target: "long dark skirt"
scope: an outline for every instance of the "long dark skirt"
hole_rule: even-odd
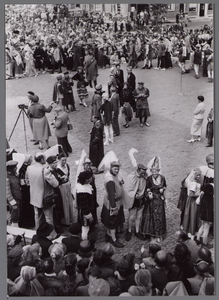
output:
[[[148,108],[142,109],[140,109],[136,108],[136,118],[142,118],[146,117],[146,118],[150,116],[150,112],[149,107]]]
[[[166,52],[165,55],[165,67],[168,68],[172,68],[172,65],[171,56],[169,52]]]
[[[140,232],[144,235],[149,235],[155,237],[163,237],[166,233],[166,225],[165,206],[164,208],[165,202],[159,197],[161,196],[153,194],[155,195],[154,196],[152,200],[148,199],[145,206],[143,211],[141,224],[140,227]]]

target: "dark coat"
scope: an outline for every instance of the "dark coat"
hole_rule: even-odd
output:
[[[99,122],[93,126],[90,137],[89,156],[90,159],[94,166],[97,168],[104,156],[103,136],[103,130],[101,125]]]
[[[132,72],[127,78],[127,82],[129,83],[130,89],[133,93],[136,87],[136,78],[134,74]]]
[[[31,245],[32,245],[37,242],[41,246],[42,250],[42,254],[41,259],[43,259],[50,256],[49,251],[48,253],[48,248],[53,244],[52,241],[45,237],[40,236],[36,234],[32,238]]]
[[[123,70],[120,69],[119,72],[117,72],[115,76],[117,80],[119,92],[123,89],[124,81],[124,77]]]
[[[101,106],[99,110],[101,114],[103,111],[104,115],[103,119],[104,125],[108,125],[112,124],[112,120],[113,104],[111,102],[107,101],[106,100],[102,106]]]
[[[66,254],[71,253],[78,253],[78,248],[81,241],[81,238],[78,236],[69,236],[71,237],[64,238],[63,237],[62,242],[66,247]]]
[[[196,50],[194,53],[194,64],[196,64],[200,65],[202,61],[202,54],[201,50]]]

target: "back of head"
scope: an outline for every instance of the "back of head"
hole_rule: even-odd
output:
[[[135,281],[138,286],[142,286],[146,288],[148,292],[150,290],[152,285],[151,282],[151,274],[149,270],[147,269],[140,269],[136,272],[135,277]]]
[[[165,267],[167,260],[167,253],[163,250],[158,251],[155,255],[155,259],[154,260],[157,266],[161,267]]]
[[[119,296],[121,293],[122,292],[121,287],[119,282],[116,278],[112,277],[108,277],[106,280],[108,283],[110,287],[110,292],[109,296]]]
[[[117,270],[121,276],[126,278],[129,274],[129,264],[127,260],[125,259],[123,259],[119,261],[117,266]]]
[[[167,274],[167,278],[168,276],[169,281],[181,281],[183,274],[183,273],[180,266],[174,262],[170,264],[169,263]]]
[[[94,252],[93,257],[93,262],[98,266],[103,266],[107,256],[106,255],[106,254],[102,249],[98,249]]]
[[[154,258],[156,253],[161,250],[161,246],[157,243],[150,243],[149,246],[149,254]]]
[[[148,295],[148,293],[145,287],[141,286],[132,286],[128,289],[128,293],[132,295],[133,296],[144,296]]]
[[[198,254],[201,259],[209,263],[212,263],[212,255],[210,250],[205,246],[201,246],[199,249]]]
[[[184,244],[177,244],[174,251],[174,256],[176,260],[180,265],[185,264],[191,259],[191,253],[187,246]]]
[[[108,257],[112,257],[114,254],[115,253],[114,248],[110,243],[107,243],[103,245],[101,249],[105,252]]]
[[[48,274],[53,273],[54,269],[53,270],[54,266],[53,260],[49,257],[48,257],[44,259],[42,263],[42,268],[43,272],[48,273]]]

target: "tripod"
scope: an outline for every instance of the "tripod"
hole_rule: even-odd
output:
[[[23,104],[19,105],[18,106],[20,110],[20,111],[17,118],[11,133],[9,138],[8,140],[9,142],[11,138],[16,127],[18,121],[22,113],[23,118],[23,122],[24,128],[25,139],[26,151],[28,151],[27,142],[26,129],[25,118],[25,114],[28,119],[29,119],[29,118],[26,111],[25,112],[25,107],[27,107]]]

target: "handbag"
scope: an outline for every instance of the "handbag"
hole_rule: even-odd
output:
[[[45,190],[46,185],[44,175],[44,169],[42,169],[43,178],[44,184],[44,188],[43,203],[43,208],[47,209],[56,204],[56,200],[58,197],[58,196],[54,191],[48,194],[45,194],[45,192],[46,188]]]
[[[68,130],[72,130],[73,129],[73,125],[69,122],[67,125]]]

